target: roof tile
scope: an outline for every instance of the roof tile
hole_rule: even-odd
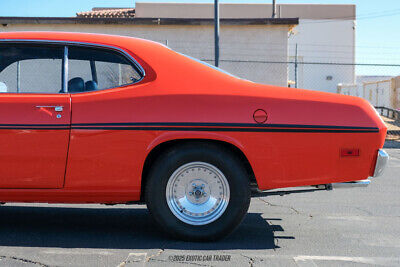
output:
[[[78,18],[134,18],[135,16],[135,9],[133,8],[106,8],[102,9],[93,9],[92,11],[80,12],[76,14]]]

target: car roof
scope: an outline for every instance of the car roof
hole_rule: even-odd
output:
[[[29,32],[6,32],[0,33],[0,41],[11,40],[32,40],[37,41],[82,43],[115,47],[123,50],[131,55],[145,70],[148,77],[164,77],[164,81],[173,81],[178,77],[182,80],[183,78],[193,84],[211,83],[215,79],[219,80],[222,79],[227,81],[234,78],[230,76],[180,54],[170,49],[164,45],[153,41],[137,38],[125,36],[90,33],[64,32],[40,32],[33,31]],[[173,62],[174,75],[171,75],[171,62]]]
[[[93,44],[117,47],[126,50],[130,50],[129,48],[134,47],[136,51],[147,54],[155,49],[159,49],[163,47],[163,45],[152,41],[139,38],[125,36],[91,33],[67,32],[61,32],[51,31],[47,32],[43,31],[24,31],[22,32],[4,32],[0,33],[0,42],[6,40],[24,40],[64,42],[71,42]]]
[[[46,40],[79,42],[102,43],[109,43],[111,44],[123,42],[128,40],[132,42],[133,41],[140,43],[144,42],[149,43],[155,43],[148,40],[132,37],[115,35],[103,34],[91,33],[69,32],[45,31],[24,31],[22,32],[4,32],[0,33],[0,39],[10,39],[33,40]]]

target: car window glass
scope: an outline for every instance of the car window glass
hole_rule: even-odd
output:
[[[10,44],[0,44],[0,83],[4,84],[1,88],[0,93],[60,93],[62,86],[62,67],[63,47],[23,44]]]
[[[91,80],[92,78],[90,63],[89,61],[83,60],[69,59],[68,62],[68,69],[69,77],[81,77],[85,80]]]
[[[68,91],[72,93],[92,91],[106,89],[117,87],[133,83],[140,80],[141,76],[131,61],[130,61],[119,53],[108,50],[95,48],[79,47],[69,46],[68,51],[69,66],[68,81]]]

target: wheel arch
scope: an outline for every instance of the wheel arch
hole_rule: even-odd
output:
[[[144,202],[145,191],[147,179],[148,174],[152,165],[163,152],[175,146],[179,146],[185,144],[192,143],[205,144],[203,143],[213,144],[220,147],[228,150],[236,155],[244,165],[249,177],[250,183],[257,184],[253,169],[248,159],[243,151],[235,144],[223,140],[199,138],[185,138],[183,139],[174,139],[161,142],[153,147],[152,148],[147,155],[143,165],[141,180],[141,202]]]

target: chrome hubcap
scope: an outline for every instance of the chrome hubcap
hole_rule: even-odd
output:
[[[216,167],[210,164],[202,162],[191,162],[180,167],[170,176],[166,189],[166,199],[169,207],[172,212],[179,220],[192,225],[203,225],[208,224],[218,219],[224,212],[228,205],[230,194],[228,181],[222,172]]]

